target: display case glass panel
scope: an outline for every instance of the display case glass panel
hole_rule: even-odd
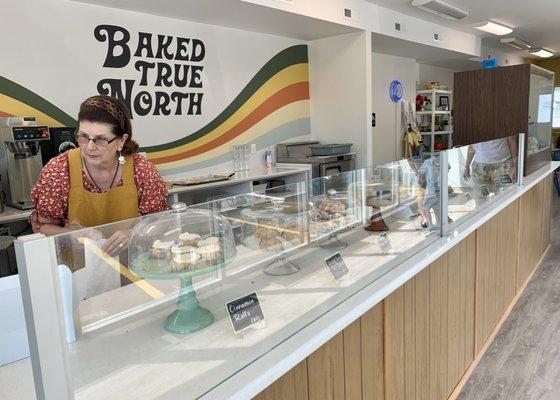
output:
[[[458,147],[447,152],[449,161],[448,182],[448,216],[451,230],[482,209],[494,203],[502,194],[514,189],[518,179],[518,150],[519,136],[511,136],[505,138],[482,142],[473,145]]]
[[[553,103],[554,91],[554,74],[535,66],[531,66],[529,98],[529,128],[527,138],[527,155],[530,156],[547,149],[550,149],[552,132]]]
[[[253,193],[248,193],[184,207],[127,221],[77,231],[46,239],[53,243],[54,269],[67,267],[72,280],[59,300],[70,312],[78,339],[67,347],[70,363],[69,376],[77,399],[95,399],[127,397],[145,398],[147,389],[153,398],[199,398],[403,262],[441,238],[441,222],[445,215],[441,185],[443,169],[440,154],[430,154],[418,159],[404,160]],[[234,331],[226,304],[253,294],[257,294],[264,318],[241,332]],[[341,275],[334,274],[324,261],[339,252],[349,271]],[[127,246],[112,246],[114,239],[127,239]]]

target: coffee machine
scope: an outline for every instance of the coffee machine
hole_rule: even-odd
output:
[[[42,160],[44,165],[53,158],[69,150],[77,148],[78,146],[75,135],[76,127],[49,127],[49,132],[50,140],[43,141],[40,143],[41,147]]]
[[[34,208],[31,199],[31,191],[39,176],[42,166],[42,161],[40,145],[41,141],[50,140],[49,131],[47,126],[37,124],[34,117],[5,117],[0,119],[0,174],[2,178],[2,186],[5,196],[5,203],[16,208],[25,209]]]

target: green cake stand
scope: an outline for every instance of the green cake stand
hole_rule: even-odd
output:
[[[225,266],[231,259],[218,264],[190,271],[180,272],[174,272],[170,271],[170,260],[158,260],[152,259],[148,253],[143,253],[132,262],[131,270],[140,277],[144,279],[165,280],[180,279],[180,287],[177,304],[177,309],[167,317],[164,324],[164,328],[168,331],[177,334],[186,334],[195,332],[211,325],[214,321],[214,317],[208,309],[200,306],[194,289],[192,285],[192,279],[194,276],[206,274],[217,271]]]

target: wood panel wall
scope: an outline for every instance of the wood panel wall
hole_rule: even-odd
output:
[[[551,190],[551,179],[547,179],[532,189],[489,221],[340,333],[257,396],[257,400],[340,400],[385,400],[401,399],[436,400],[448,398],[471,364],[479,354],[522,285],[534,269],[549,241]]]
[[[454,73],[453,114],[453,139],[455,145],[465,145],[528,132],[528,117],[530,77],[530,64],[511,66],[488,70],[479,70]]]
[[[359,319],[349,326],[262,392],[254,398],[260,400],[336,400],[340,399],[357,400],[379,400],[384,399],[384,390],[383,311],[384,305],[381,303],[367,312]]]
[[[553,179],[551,174],[543,181],[544,189],[543,209],[542,226],[542,239],[541,254],[546,251],[550,243],[551,217],[551,211],[553,191]]]
[[[476,304],[475,351],[477,355],[495,328],[498,322],[516,295],[517,283],[517,270],[519,225],[518,220],[519,204],[517,200],[477,230],[476,267]]]
[[[466,239],[388,297],[385,302],[385,333],[386,399],[444,399],[448,397],[474,358],[474,337],[475,233]]]
[[[519,241],[520,245],[518,249],[519,257],[519,262],[517,274],[517,289],[520,290],[527,280],[541,256],[543,247],[542,240],[543,216],[544,180],[522,196],[519,200]]]

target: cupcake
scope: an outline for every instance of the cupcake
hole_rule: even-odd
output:
[[[170,255],[170,248],[174,245],[174,241],[163,241],[157,240],[152,244],[151,253],[152,258],[160,260],[169,259]]]
[[[194,250],[196,249],[191,246],[178,245],[174,245],[171,249],[172,258],[174,266],[177,271],[184,271],[190,269],[200,257]]]
[[[197,254],[199,254],[201,258],[201,262],[206,265],[212,265],[217,264],[218,260],[219,260],[223,257],[221,254],[221,246],[218,244],[210,244],[199,247],[195,250]]]
[[[198,247],[203,247],[209,245],[219,245],[219,238],[215,237],[209,237],[205,239],[198,241],[197,244]]]
[[[179,235],[179,241],[182,245],[189,246],[195,246],[200,239],[201,239],[200,235],[186,232]]]

